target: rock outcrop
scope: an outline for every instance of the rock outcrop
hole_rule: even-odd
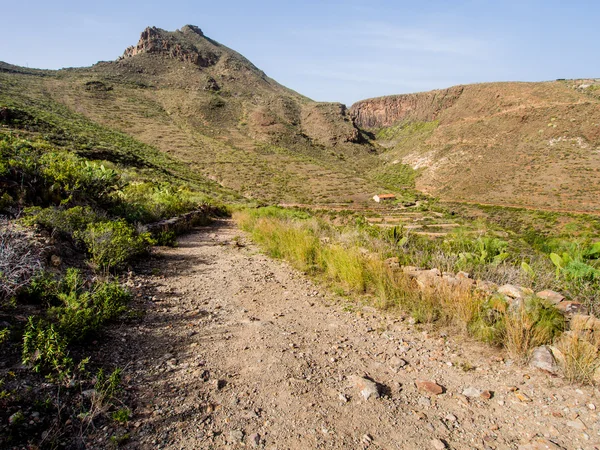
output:
[[[360,135],[358,130],[354,125],[349,116],[345,105],[338,103],[309,103],[303,107],[301,120],[302,122],[302,130],[312,141],[325,146],[332,146],[343,142],[357,143],[360,139]]]
[[[357,126],[366,129],[378,128],[391,126],[400,121],[407,119],[419,121],[431,121],[436,119],[441,111],[452,106],[458,99],[463,92],[464,86],[455,86],[447,89],[436,90],[428,92],[381,97],[359,101],[350,107],[350,114]]]
[[[199,27],[192,25],[187,25],[173,34],[156,27],[147,27],[142,33],[137,45],[128,47],[121,58],[126,58],[145,53],[160,53],[181,61],[192,63],[200,67],[207,67],[215,65],[221,56],[216,53],[206,49],[199,48],[191,43],[191,39],[205,38],[203,32]],[[187,39],[178,39],[178,33]]]

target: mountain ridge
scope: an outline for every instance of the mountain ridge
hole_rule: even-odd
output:
[[[207,37],[198,26],[187,25],[174,32],[147,26],[136,44],[127,48],[115,61],[100,62],[90,67],[53,71],[23,68],[0,62],[0,73],[5,81],[17,84],[27,104],[45,96],[102,125],[123,132],[182,161],[204,176],[246,196],[281,203],[333,203],[366,202],[376,193],[387,191],[411,197],[410,187],[446,200],[600,212],[598,172],[600,165],[596,151],[600,146],[600,92],[598,80],[565,80],[535,83],[527,82],[478,83],[419,93],[388,96],[362,100],[348,108],[340,103],[316,102],[276,82],[239,53]],[[15,91],[5,89],[9,98]]]

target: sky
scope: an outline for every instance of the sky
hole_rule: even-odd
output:
[[[365,98],[443,88],[458,84],[493,81],[538,81],[566,78],[600,77],[600,0],[430,0],[422,2],[397,0],[347,0],[259,1],[237,0],[219,1],[109,0],[95,1],[32,0],[4,1],[1,10],[0,61],[28,67],[53,69],[91,65],[101,60],[114,60],[130,45],[137,43],[141,30],[150,25],[172,31],[190,23],[199,26],[207,36],[241,53],[278,82],[315,100],[341,102],[348,105]]]

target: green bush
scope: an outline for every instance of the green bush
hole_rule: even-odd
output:
[[[117,269],[121,269],[130,258],[147,252],[154,243],[149,232],[138,233],[134,227],[128,224],[125,220],[121,219],[113,222],[101,222],[88,224],[87,228],[83,231],[76,233],[76,236],[84,242],[88,251],[91,256],[91,260],[96,266],[105,270]]]
[[[30,225],[36,224],[48,230],[58,232],[64,237],[71,237],[78,231],[84,230],[88,224],[101,220],[104,216],[88,206],[77,206],[66,209],[52,206],[47,208],[31,207],[25,209],[26,216],[23,221],[25,224]]]
[[[160,231],[155,237],[156,245],[172,247],[177,247],[177,236],[175,232],[171,231]]]
[[[79,341],[98,331],[104,324],[119,317],[126,309],[131,295],[122,288],[118,282],[112,281],[96,283],[90,290],[85,290],[85,282],[79,271],[71,268],[67,272],[61,283],[61,290],[57,295],[60,305],[50,309],[49,314],[55,321],[61,334],[67,338],[68,342]]]
[[[70,373],[72,368],[73,362],[68,353],[67,348],[67,339],[58,332],[54,324],[49,324],[41,320],[36,320],[30,316],[23,337],[23,347],[22,356],[23,364],[30,365],[35,372],[48,371],[53,371],[57,373],[60,378],[66,378]]]

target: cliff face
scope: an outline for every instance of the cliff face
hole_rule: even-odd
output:
[[[350,109],[350,114],[356,125],[365,129],[388,127],[402,120],[407,119],[418,121],[430,121],[435,120],[441,111],[452,106],[460,97],[463,92],[464,86],[457,86],[446,89],[421,93],[390,96],[364,100],[355,103]]]
[[[346,107],[339,103],[311,103],[304,106],[302,113],[302,128],[304,133],[314,142],[327,147],[334,146],[339,143],[358,143],[360,140],[359,132],[350,119]]]
[[[143,31],[137,44],[126,49],[122,58],[126,58],[145,53],[160,53],[181,61],[189,62],[202,67],[208,67],[217,63],[221,55],[211,49],[203,48],[206,45],[194,45],[193,41],[200,41],[204,39],[204,35],[200,28],[192,25],[187,25],[176,32],[167,32],[156,27],[148,27]]]

